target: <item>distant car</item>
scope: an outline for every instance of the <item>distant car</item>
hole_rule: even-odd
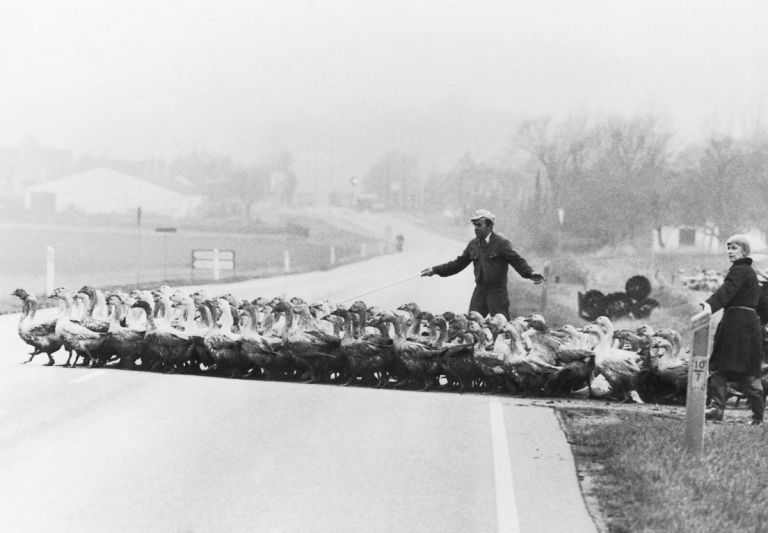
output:
[[[378,195],[371,193],[359,193],[356,199],[356,209],[362,211],[381,211],[385,210],[385,204],[381,200]]]

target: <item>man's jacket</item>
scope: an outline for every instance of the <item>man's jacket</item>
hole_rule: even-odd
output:
[[[441,277],[453,275],[461,271],[473,262],[476,284],[489,287],[498,286],[506,286],[508,265],[512,266],[523,278],[530,278],[534,271],[521,256],[513,250],[510,241],[501,235],[491,232],[489,242],[482,241],[476,238],[470,241],[462,254],[452,261],[433,267],[433,271]]]

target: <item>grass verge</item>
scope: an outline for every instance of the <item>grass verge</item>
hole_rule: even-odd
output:
[[[768,449],[764,446],[768,433],[768,427],[751,428],[743,423],[748,419],[745,409],[728,410],[729,423],[707,424],[703,457],[691,457],[683,451],[684,418],[681,412],[664,414],[633,411],[625,409],[587,407],[583,408],[562,408],[558,411],[575,457],[583,492],[601,530],[611,532],[680,532],[765,531],[768,523],[768,507],[763,503],[768,494]]]

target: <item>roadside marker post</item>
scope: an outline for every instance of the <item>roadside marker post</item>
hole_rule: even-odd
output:
[[[711,313],[705,310],[693,316],[691,320],[693,335],[691,358],[689,368],[686,405],[685,450],[691,454],[700,455],[703,451],[703,440],[705,420],[705,410],[708,376],[708,364],[711,348]]]
[[[213,278],[216,282],[220,279],[221,265],[219,249],[214,247],[213,252],[213,257],[212,261],[213,261],[212,267],[213,273]]]
[[[55,251],[53,247],[47,245],[46,250],[46,294],[51,294],[55,287]]]
[[[290,273],[291,266],[290,261],[290,254],[288,250],[284,250],[283,257],[283,267],[284,273]]]
[[[158,233],[162,234],[163,238],[162,240],[163,246],[163,281],[167,281],[168,275],[167,271],[168,267],[168,255],[167,238],[169,233],[177,233],[177,227],[159,227],[154,230]]]
[[[547,302],[547,297],[548,287],[550,272],[550,263],[546,262],[543,268],[543,274],[545,281],[541,284],[542,286],[540,305],[540,312],[544,312],[546,310]]]

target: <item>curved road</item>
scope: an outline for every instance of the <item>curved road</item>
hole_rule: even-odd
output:
[[[596,530],[581,498],[571,453],[552,410],[514,399],[470,394],[428,393],[143,373],[109,369],[44,367],[42,359],[20,366],[27,350],[15,332],[18,315],[0,316],[0,392],[0,519],[6,531],[138,532],[305,531],[473,531],[576,532]],[[411,300],[431,310],[464,310],[472,285],[471,271],[446,279],[414,277],[421,268],[455,257],[465,243],[439,237],[393,216],[333,213],[339,222],[379,231],[386,222],[407,238],[404,252],[322,272],[257,280],[212,288],[214,293],[229,291],[243,297],[284,295],[338,301],[362,295],[367,303],[391,308]]]

